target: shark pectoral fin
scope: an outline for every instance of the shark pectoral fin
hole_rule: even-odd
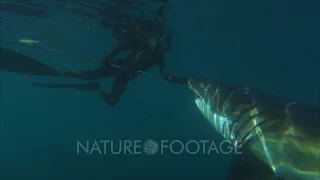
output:
[[[233,160],[232,160],[228,170],[226,180],[277,180],[275,173],[274,173],[270,167],[258,159],[253,153],[249,152],[242,152],[244,153],[235,156]]]

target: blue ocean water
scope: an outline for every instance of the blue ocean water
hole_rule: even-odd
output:
[[[126,179],[130,178],[145,179],[167,179],[171,178],[182,179],[223,179],[232,156],[213,153],[192,155],[185,153],[176,155],[169,153],[151,155],[143,154],[123,154],[115,155],[94,153],[90,155],[83,153],[77,154],[77,141],[111,140],[115,142],[141,140],[170,141],[209,140],[222,141],[221,137],[214,132],[195,107],[193,94],[184,86],[169,84],[161,78],[156,67],[150,71],[150,75],[142,75],[130,84],[120,102],[113,108],[107,107],[97,94],[91,92],[67,90],[40,89],[30,86],[33,81],[82,82],[49,77],[34,77],[12,73],[0,72],[1,88],[1,170],[0,179],[6,180],[23,179],[59,179],[64,180],[79,179]],[[201,75],[228,82],[243,84],[312,104],[318,103],[320,88],[319,72],[320,46],[320,11],[316,10],[319,5],[314,1],[301,2],[289,1],[276,2],[272,1],[242,2],[232,1],[178,1],[172,3],[168,13],[168,22],[173,34],[173,51],[166,54],[169,72],[180,75]],[[117,44],[109,32],[102,27],[97,21],[65,12],[61,12],[51,8],[50,12],[52,16],[46,19],[26,18],[5,12],[0,12],[2,20],[0,34],[2,45],[38,59],[42,62],[61,70],[85,68],[94,68],[96,64],[91,64],[73,57],[50,52],[27,46],[18,45],[10,42],[22,38],[31,38],[39,40],[45,47],[58,49],[84,58],[89,58],[98,61]],[[110,89],[112,79],[106,79],[104,85],[106,89]]]

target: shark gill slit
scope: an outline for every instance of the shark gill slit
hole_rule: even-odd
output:
[[[249,112],[252,108],[253,107],[250,107],[246,108],[239,112],[239,113],[233,122],[231,126],[230,133],[230,135],[232,135],[234,128],[237,123],[241,118],[242,116]]]
[[[227,99],[223,104],[223,111],[224,113],[227,108],[228,110],[230,99],[233,97],[234,93],[233,91],[232,93],[230,93],[229,97]],[[221,132],[224,136],[225,134],[225,128],[227,120],[225,121],[224,121]],[[224,114],[225,116],[225,113]]]
[[[257,113],[259,114],[256,114],[252,116],[251,116],[246,120],[245,121],[239,128],[235,133],[235,136],[238,136],[238,133],[241,132],[241,128],[242,129],[252,120],[257,117],[262,115],[262,113]]]
[[[224,136],[225,132],[225,126],[227,121],[224,121],[223,126],[221,127],[223,127],[221,132]]]
[[[244,136],[241,140],[240,143],[244,142],[251,134],[257,127],[259,127],[267,122],[268,121],[264,120],[263,121],[259,123],[250,129]],[[245,143],[243,144],[241,145],[243,145],[247,144]]]

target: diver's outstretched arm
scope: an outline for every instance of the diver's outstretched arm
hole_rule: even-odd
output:
[[[64,89],[70,89],[83,90],[94,91],[98,91],[100,88],[100,83],[98,82],[93,82],[78,84],[71,84],[53,83],[49,83],[36,82],[32,83],[32,86],[39,87],[51,88]]]
[[[180,84],[187,85],[188,83],[189,76],[175,76],[169,75],[163,72],[161,73],[165,80],[171,83]]]
[[[174,76],[169,74],[165,72],[164,73],[164,68],[161,68],[160,66],[160,72],[163,78],[167,81],[171,83],[179,84],[183,84],[187,85],[188,83],[189,76]]]
[[[188,84],[188,82],[189,76],[184,77],[178,76],[174,76],[170,75],[167,73],[165,71],[166,62],[165,62],[163,53],[157,56],[157,64],[159,68],[161,74],[163,78],[167,81],[171,83],[180,84]]]

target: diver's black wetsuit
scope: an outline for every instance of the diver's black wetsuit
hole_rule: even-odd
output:
[[[112,91],[109,95],[103,91],[100,91],[100,95],[104,100],[108,104],[111,106],[115,105],[120,99],[121,95],[124,93],[126,88],[129,81],[134,79],[140,74],[146,71],[154,65],[158,66],[163,77],[167,80],[171,82],[178,83],[187,83],[187,78],[180,78],[167,75],[164,71],[165,65],[164,55],[164,51],[160,45],[157,45],[153,47],[148,46],[142,47],[142,44],[136,44],[140,46],[140,48],[133,51],[124,59],[119,59],[115,60],[116,54],[123,50],[124,50],[131,46],[121,47],[122,48],[117,47],[113,52],[102,61],[102,66],[96,70],[88,71],[82,71],[76,72],[72,71],[64,72],[62,76],[80,78],[86,80],[96,80],[101,78],[110,77],[114,77],[114,82],[112,87]]]
[[[164,72],[165,65],[164,54],[170,47],[170,40],[163,32],[163,17],[157,17],[158,15],[163,16],[163,5],[156,14],[157,19],[153,25],[148,21],[141,19],[137,19],[136,22],[144,24],[137,24],[131,23],[137,28],[133,28],[129,41],[121,43],[107,56],[101,61],[101,67],[95,70],[85,71],[73,71],[63,72],[63,76],[78,78],[86,80],[95,80],[108,77],[114,77],[114,82],[112,87],[112,91],[109,95],[103,91],[100,91],[100,95],[108,105],[113,106],[120,100],[121,95],[124,93],[129,81],[135,79],[140,74],[144,72],[154,65],[158,66],[163,77],[168,81],[175,83],[180,83],[187,84],[187,78],[182,78],[170,76]],[[124,50],[131,50],[132,52],[125,58],[120,60],[115,57]],[[35,83],[36,86],[44,86],[48,87],[59,88],[59,85]],[[61,85],[60,88],[71,88],[71,85]],[[81,86],[81,88],[76,84],[74,88],[79,89],[86,89]],[[90,90],[95,89],[91,87]],[[95,83],[95,87],[97,87]]]

